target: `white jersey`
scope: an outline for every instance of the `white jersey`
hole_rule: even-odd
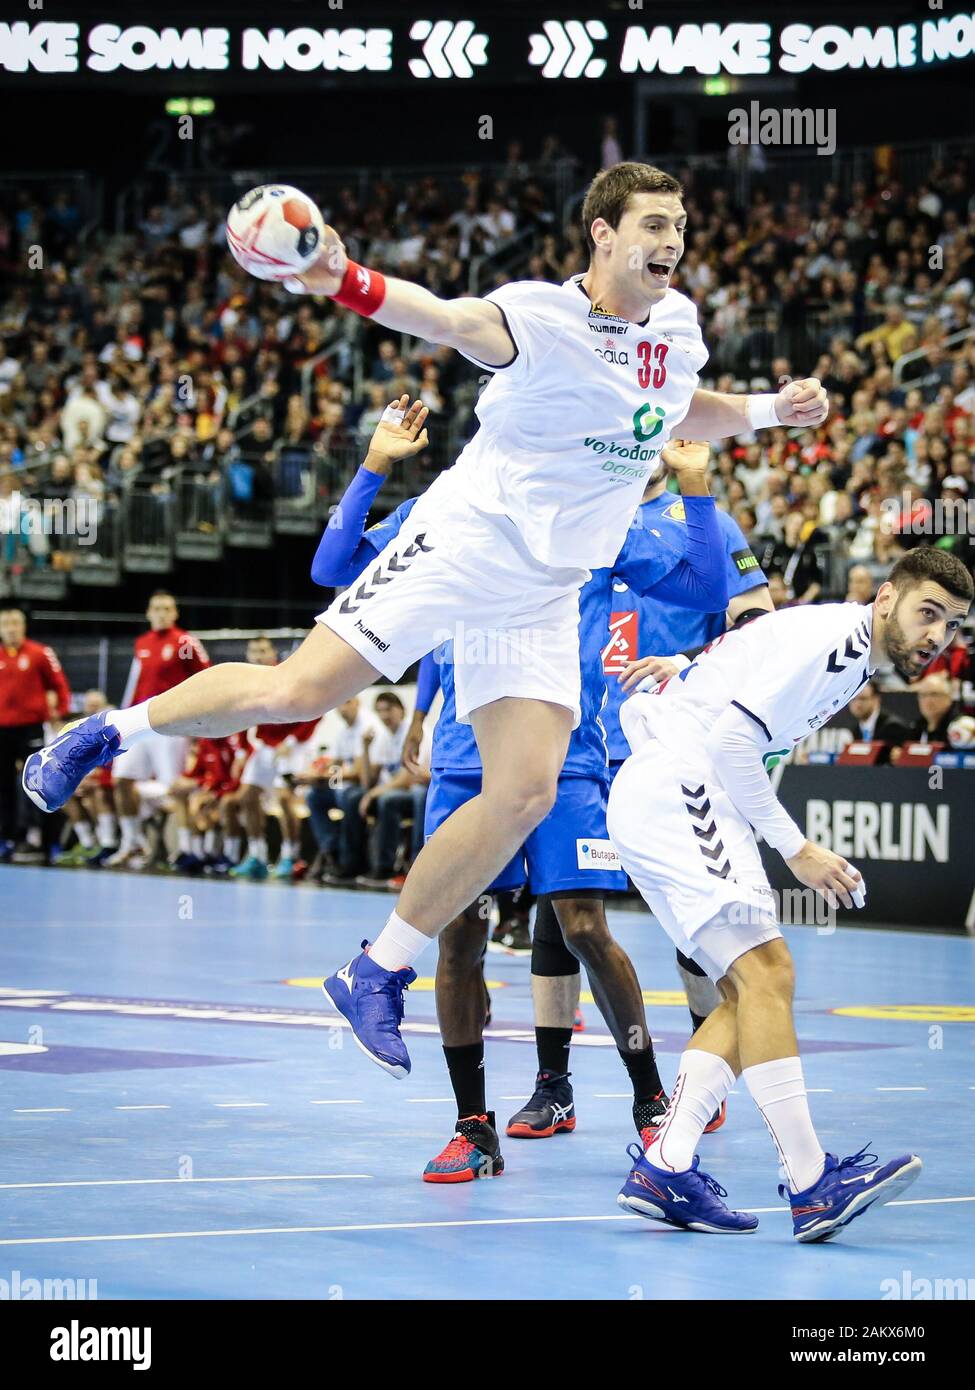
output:
[[[692,300],[669,289],[641,324],[611,315],[593,306],[577,275],[560,285],[525,281],[505,285],[486,296],[502,310],[516,349],[513,362],[495,372],[475,406],[480,428],[446,475],[475,507],[512,518],[534,558],[551,567],[594,569],[614,562],[661,450],[686,415],[707,356]]]
[[[624,702],[620,711],[621,725],[632,749],[644,743],[649,733],[674,751],[698,749],[721,715],[732,706],[742,713],[758,733],[764,760],[782,757],[845,706],[870,675],[873,608],[852,602],[788,608],[764,616],[719,637],[681,673]]]

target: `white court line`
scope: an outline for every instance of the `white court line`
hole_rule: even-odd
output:
[[[349,1174],[309,1174],[205,1177],[201,1178],[169,1178],[113,1180],[79,1180],[48,1182],[0,1183],[0,1190],[13,1189],[34,1189],[132,1185],[155,1185],[180,1184],[185,1186],[203,1183],[262,1182],[370,1179],[372,1175],[353,1173]]]
[[[319,1233],[338,1233],[505,1226],[537,1224],[601,1223],[619,1221],[643,1221],[643,1217],[627,1214],[527,1217],[419,1222],[354,1224],[342,1225],[229,1229],[29,1238],[0,1239],[0,1246],[12,1246],[135,1241]],[[886,1203],[888,1207],[975,1202],[975,1195],[935,1199],[910,1199]],[[791,1214],[788,1206],[780,1205],[775,1207],[743,1209],[756,1214]]]
[[[878,1092],[925,1091],[929,1088],[922,1086],[895,1086],[893,1087],[879,1087],[875,1088]]]
[[[52,1108],[29,1108],[15,1109],[13,1113],[70,1113],[70,1108],[50,1107]]]
[[[267,1108],[268,1103],[264,1102],[242,1102],[238,1103],[214,1103],[215,1108]]]
[[[168,1105],[164,1104],[145,1104],[141,1105],[119,1105],[112,1108],[122,1111],[155,1110],[162,1110],[172,1108]]]

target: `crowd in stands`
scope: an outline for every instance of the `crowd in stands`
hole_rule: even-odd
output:
[[[101,502],[137,484],[164,493],[178,472],[194,472],[256,509],[277,493],[303,497],[309,458],[342,459],[347,479],[385,403],[403,392],[421,396],[432,412],[429,474],[472,432],[477,374],[458,354],[433,344],[407,341],[321,300],[295,298],[242,274],[225,251],[221,207],[207,192],[191,195],[175,183],[128,234],[78,236],[79,216],[68,192],[54,188],[45,202],[24,194],[0,208],[0,254],[7,287],[0,302],[0,501],[14,494]],[[971,158],[932,164],[924,184],[908,189],[888,166],[842,195],[838,183],[810,196],[799,181],[774,198],[756,184],[743,207],[719,178],[683,170],[690,232],[675,284],[697,303],[711,358],[704,380],[720,389],[763,389],[791,375],[819,375],[829,387],[833,409],[825,427],[801,434],[772,431],[719,452],[715,489],[790,602],[842,595],[849,564],[879,575],[904,531],[972,553],[968,524],[945,536],[944,516],[967,517],[975,510],[975,338],[957,336],[975,325],[975,185]],[[491,174],[376,181],[365,196],[350,187],[322,196],[325,214],[360,259],[401,274],[445,296],[487,291],[511,277],[559,281],[587,267],[586,242],[577,218],[563,225],[544,173],[572,159],[551,136],[531,161],[517,142]],[[0,538],[0,568],[26,547],[31,563],[47,562],[45,546],[9,532]],[[619,153],[618,135],[607,121],[602,148],[604,160]],[[900,377],[897,360],[919,348],[926,352]],[[43,269],[24,269],[32,245],[44,251]],[[593,171],[576,162],[580,186]]]

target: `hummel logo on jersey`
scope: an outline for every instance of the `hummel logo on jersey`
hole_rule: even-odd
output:
[[[352,970],[354,963],[354,959],[337,972],[337,978],[342,979],[351,993],[354,981]]]
[[[866,622],[862,622],[853,634],[847,637],[844,647],[834,649],[829,655],[826,668],[830,673],[839,674],[845,671],[850,663],[858,661],[864,656],[869,649],[870,640]]]
[[[375,645],[379,651],[384,652],[388,649],[389,642],[381,639],[371,630],[365,627],[361,620],[357,618],[355,626],[366,638],[369,641]]]

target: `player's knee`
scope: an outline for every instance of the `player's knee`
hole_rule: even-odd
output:
[[[561,900],[556,908],[567,947],[580,959],[586,962],[598,959],[606,952],[612,941],[601,904],[594,901],[584,901]]]
[[[275,678],[269,701],[267,723],[300,722],[320,717],[325,712],[327,701],[320,682],[312,673],[299,667],[290,669],[286,662],[279,667],[270,669],[268,673]]]
[[[506,795],[504,803],[504,820],[513,830],[517,830],[519,839],[526,838],[548,815],[555,803],[557,779],[538,775],[511,789]]]
[[[745,997],[760,994],[791,1000],[794,994],[795,974],[791,956],[784,941],[776,939],[745,953],[732,967],[733,980],[740,996]]]
[[[484,949],[487,925],[468,909],[448,925],[441,934],[439,940],[440,957],[444,965],[453,970],[469,970],[478,967]]]

